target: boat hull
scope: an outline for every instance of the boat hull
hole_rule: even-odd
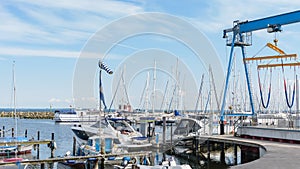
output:
[[[0,156],[18,155],[26,154],[30,154],[32,150],[32,145],[20,145],[18,146],[1,146],[0,149]]]

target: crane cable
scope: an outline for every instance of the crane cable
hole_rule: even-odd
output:
[[[265,104],[262,91],[262,87],[260,78],[259,69],[258,70],[258,78],[259,86],[261,101],[262,105],[265,109],[268,108],[270,102],[271,90],[271,85],[272,73],[272,69],[270,69],[270,78],[269,87],[268,94],[267,103]]]

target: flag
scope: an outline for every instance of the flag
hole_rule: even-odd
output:
[[[108,74],[112,74],[113,72],[107,65],[100,61],[99,61],[98,65],[99,63],[99,68],[105,70]]]
[[[102,100],[103,106],[104,104],[104,109],[108,108],[107,107],[105,103],[104,95],[103,90],[101,76],[101,71],[100,69],[99,76],[99,85],[100,99],[100,105]]]

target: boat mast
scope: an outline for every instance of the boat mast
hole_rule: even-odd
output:
[[[15,126],[15,132],[17,135],[18,129],[17,119],[16,104],[16,88],[15,81],[16,83],[15,78],[15,61],[13,61],[12,75],[13,77],[13,102],[14,110]]]
[[[149,101],[149,79],[150,75],[148,71],[147,76],[146,90],[145,101],[145,111],[147,117],[148,115]]]
[[[152,113],[155,113],[155,107],[154,109],[155,100],[155,96],[156,82],[156,60],[154,60],[154,66],[153,81],[153,88],[152,103]]]

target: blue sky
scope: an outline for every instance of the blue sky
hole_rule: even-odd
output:
[[[209,39],[216,51],[225,71],[227,64],[228,49],[225,48],[225,41],[222,37],[222,30],[231,27],[234,20],[251,20],[293,11],[299,9],[300,2],[294,1],[283,2],[279,0],[270,1],[262,0],[247,0],[243,1],[223,0],[202,1],[194,0],[185,1],[177,0],[151,1],[141,0],[95,1],[97,0],[86,1],[74,0],[70,1],[64,0],[55,2],[39,0],[32,1],[14,0],[3,0],[0,5],[0,17],[1,21],[0,30],[0,74],[1,78],[0,89],[0,107],[12,107],[12,61],[16,62],[17,107],[27,107],[46,108],[50,106],[57,107],[67,107],[74,104],[73,91],[73,79],[77,61],[80,54],[89,39],[98,31],[112,22],[127,16],[147,12],[159,12],[172,15],[183,19],[195,26]],[[124,56],[128,58],[138,51],[152,48],[166,50],[171,52],[180,57],[194,74],[196,92],[199,85],[202,72],[206,72],[199,63],[194,63],[191,52],[179,43],[162,36],[143,35],[127,39],[114,46],[105,62],[117,71],[124,61]],[[299,24],[283,26],[284,31],[278,35],[279,39],[279,45],[288,52],[298,53]],[[146,71],[138,75],[137,79],[132,79],[132,86],[128,87],[131,102],[134,106],[138,107],[142,91],[145,85]],[[246,50],[251,57],[267,43],[273,40],[275,34],[269,34],[262,30],[253,33],[253,46]],[[113,81],[117,82],[120,76],[112,76],[104,75],[103,79],[106,101],[110,103],[114,92]],[[156,88],[160,91],[157,97],[162,97],[167,80],[158,82]],[[97,99],[97,79],[95,74],[95,99]],[[124,30],[131,25],[124,25]],[[186,109],[192,109],[193,104]],[[204,83],[208,84],[207,78]]]

